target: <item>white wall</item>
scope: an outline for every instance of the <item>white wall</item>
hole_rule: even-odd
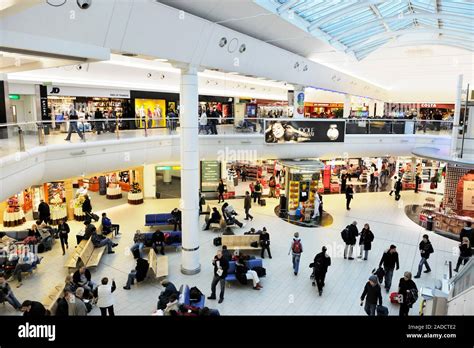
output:
[[[312,88],[306,88],[305,91],[305,102],[311,102],[318,103],[316,102],[327,103],[344,103],[344,94],[321,90],[319,90]]]

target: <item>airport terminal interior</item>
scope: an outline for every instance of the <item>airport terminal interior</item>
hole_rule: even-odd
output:
[[[474,2],[466,0],[338,1],[314,0],[16,0],[0,2],[0,316],[63,316],[225,316],[244,315],[441,316],[474,315],[474,83]]]

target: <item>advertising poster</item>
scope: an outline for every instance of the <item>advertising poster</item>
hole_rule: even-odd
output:
[[[221,165],[219,161],[201,161],[201,192],[216,192],[219,181],[221,178]]]
[[[464,181],[463,186],[463,205],[462,203],[463,210],[474,211],[474,181]]]
[[[269,144],[274,143],[301,143],[338,142],[344,142],[345,130],[345,121],[325,120],[326,121],[312,120],[281,120],[275,121],[265,120],[265,143]]]
[[[135,112],[136,118],[135,122],[137,128],[145,128],[145,123],[147,123],[147,128],[162,127],[166,127],[166,101],[161,99],[135,99]]]

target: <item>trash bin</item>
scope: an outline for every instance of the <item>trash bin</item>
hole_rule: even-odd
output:
[[[432,216],[428,216],[427,218],[426,229],[429,231],[433,231],[433,228],[434,220]]]

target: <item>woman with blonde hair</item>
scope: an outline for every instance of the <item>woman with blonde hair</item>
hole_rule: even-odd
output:
[[[457,262],[456,267],[453,271],[458,272],[461,265],[461,262],[464,266],[468,262],[472,255],[472,252],[469,239],[468,237],[463,237],[462,239],[462,243],[459,245],[460,255]]]

